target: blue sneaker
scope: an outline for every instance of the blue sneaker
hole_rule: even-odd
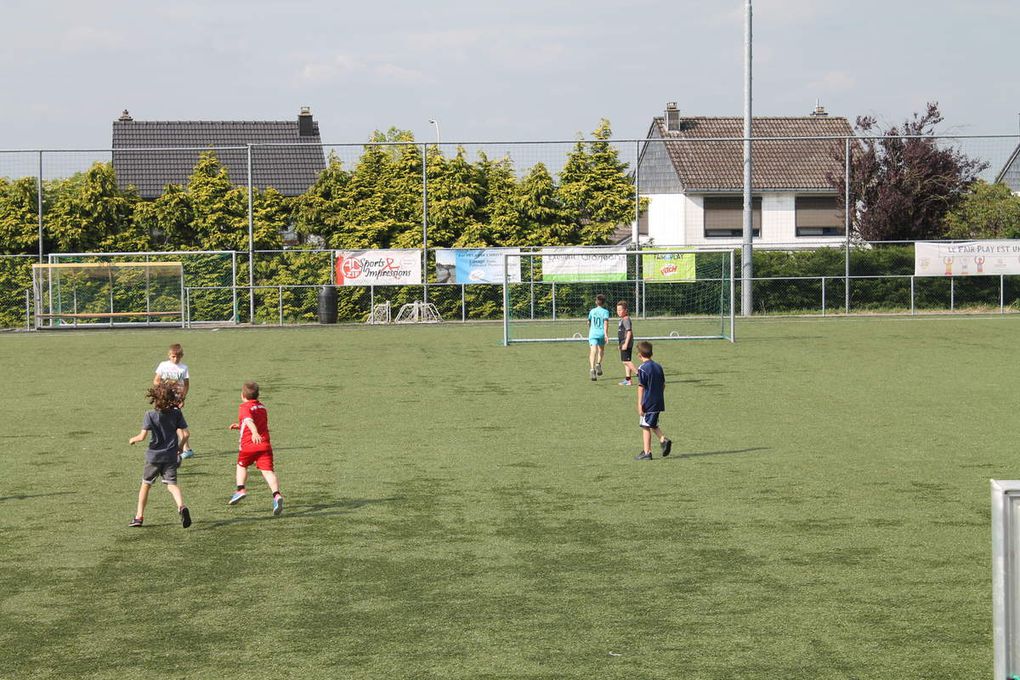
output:
[[[647,460],[652,460],[652,456],[650,452],[642,452],[633,458],[638,461]]]
[[[284,500],[282,495],[276,495],[273,500],[273,515],[280,515],[283,510]]]
[[[235,505],[247,496],[246,491],[236,491],[231,497],[229,501],[228,500],[228,505]]]
[[[192,449],[188,449],[184,451],[183,451],[180,456],[181,459],[186,459],[190,458],[194,456],[194,452]]]

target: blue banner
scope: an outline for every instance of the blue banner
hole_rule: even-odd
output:
[[[508,267],[509,281],[513,283],[521,282],[520,257],[505,258],[509,255],[519,256],[519,248],[497,248],[495,249],[436,249],[436,279],[438,283],[473,284],[495,283],[500,284],[504,282],[504,261]]]

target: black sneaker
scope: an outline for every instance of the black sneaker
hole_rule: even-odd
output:
[[[131,527],[141,527],[143,524],[143,519],[139,518],[133,518],[129,524],[128,526]]]
[[[181,519],[182,527],[187,528],[191,526],[192,522],[189,510],[186,506],[181,508],[179,512]]]
[[[591,381],[597,381],[596,372],[593,368],[590,372],[590,377]]]
[[[601,363],[597,363],[595,367],[595,371],[597,376],[602,376],[603,374],[602,365]]]
[[[635,456],[634,460],[652,460],[652,454],[649,452],[642,452],[636,456]]]
[[[672,441],[668,438],[661,442],[660,444],[663,458],[669,456],[671,451]]]

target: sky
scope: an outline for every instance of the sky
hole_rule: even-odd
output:
[[[457,0],[361,2],[314,0],[188,0],[119,2],[91,0],[0,0],[0,148],[109,148],[112,122],[126,108],[136,120],[286,120],[308,105],[319,122],[324,143],[364,142],[374,130],[394,126],[413,131],[419,140],[435,140],[437,120],[443,141],[563,140],[590,133],[602,117],[611,120],[615,138],[642,138],[667,101],[676,101],[683,115],[743,115],[743,2],[731,0],[612,1],[602,0]],[[893,124],[937,100],[945,116],[944,131],[959,134],[1017,134],[1020,109],[1020,66],[1015,45],[1020,33],[1020,2],[1015,0],[830,2],[826,0],[754,0],[754,115],[806,115],[819,100],[832,115],[871,115]]]

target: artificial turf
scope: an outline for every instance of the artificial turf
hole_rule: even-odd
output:
[[[1019,317],[986,318],[777,320],[738,323],[738,341],[659,342],[654,349],[668,379],[663,427],[676,443],[669,459],[631,460],[640,448],[634,389],[616,385],[622,375],[611,346],[603,380],[590,382],[583,343],[501,347],[499,326],[49,332],[0,335],[3,398],[0,449],[0,677],[491,678],[976,678],[991,670],[989,478],[1016,478],[1015,387],[1020,381]],[[184,531],[166,491],[154,489],[142,529],[129,529],[145,448],[127,446],[147,407],[142,394],[168,343],[182,342],[193,379],[186,410],[197,456],[181,465],[181,486],[196,523]],[[228,430],[244,379],[261,382],[287,507],[282,517],[271,516],[269,494],[256,473],[247,500],[229,508],[237,434]]]

